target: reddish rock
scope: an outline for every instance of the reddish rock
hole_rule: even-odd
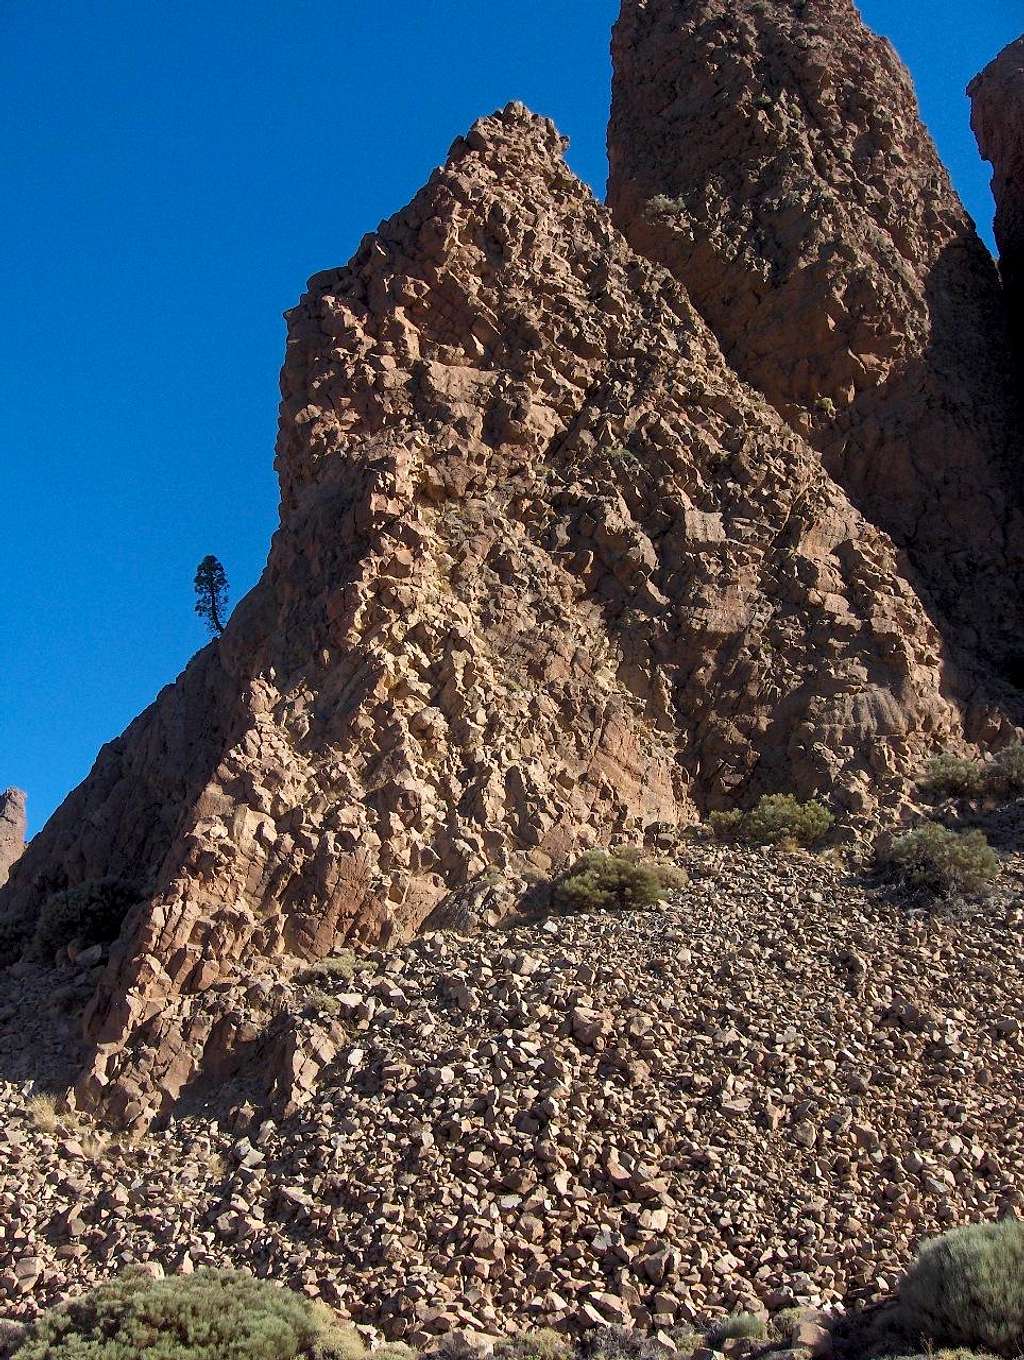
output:
[[[0,793],[0,888],[6,883],[11,869],[23,852],[25,843],[26,821],[26,794],[19,789],[9,788]]]
[[[912,81],[888,42],[866,29],[849,0],[624,0],[613,40],[615,75],[609,142],[609,200],[616,221],[639,252],[665,263],[685,285],[732,366],[821,451],[827,467],[862,512],[893,537],[949,648],[987,651],[1004,665],[1020,650],[1023,539],[1019,497],[1023,420],[1009,365],[1005,301],[996,269],[952,187],[918,112]]]
[[[1012,729],[1005,696],[961,646],[954,661],[933,596],[917,591],[939,535],[949,560],[944,588],[986,589],[986,609],[1000,610],[1003,533],[1010,521],[958,378],[939,402],[921,348],[930,320],[920,270],[900,267],[838,199],[812,198],[800,211],[823,214],[812,297],[824,295],[843,338],[821,351],[818,392],[832,402],[842,370],[871,375],[848,402],[845,431],[872,429],[893,463],[890,517],[935,515],[915,539],[916,565],[861,511],[796,425],[826,445],[828,429],[793,392],[769,402],[739,379],[677,276],[634,250],[563,161],[564,142],[551,124],[516,104],[474,126],[411,204],[367,238],[349,265],[317,275],[289,317],[277,456],[283,514],[263,577],[225,629],[114,743],[29,848],[0,899],[5,940],[25,936],[52,887],[111,877],[132,882],[144,896],[128,917],[85,1019],[91,1054],[78,1099],[127,1124],[144,1125],[200,1074],[222,1074],[258,1037],[231,1007],[232,979],[290,957],[319,958],[344,941],[388,945],[430,922],[492,913],[491,878],[552,870],[585,848],[773,790],[826,794],[847,824],[899,806],[930,749],[1006,738]],[[968,308],[1000,297],[968,241],[952,287]],[[274,1061],[295,1108],[312,1090],[327,1047],[311,1066],[280,1049]],[[974,537],[950,541],[954,517],[983,526],[979,495],[997,516],[986,559]],[[927,221],[948,248],[960,220],[941,183]],[[744,286],[742,270],[721,280],[726,319]],[[625,206],[618,155],[616,212],[645,251]],[[1001,408],[993,395],[989,446],[1001,447]],[[921,445],[929,463],[911,477],[901,461]],[[850,229],[850,269],[828,236]],[[907,174],[909,186],[929,180],[930,163]],[[854,303],[859,279],[876,301]],[[948,418],[941,441],[921,433]]]

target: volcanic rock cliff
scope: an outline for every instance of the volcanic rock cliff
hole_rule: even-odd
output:
[[[277,459],[283,506],[264,575],[217,640],[111,745],[24,855],[0,901],[0,940],[13,956],[53,892],[114,877],[137,897],[85,1019],[92,1053],[79,1098],[131,1123],[144,1123],[248,1036],[223,989],[255,960],[322,956],[343,939],[388,944],[456,906],[486,901],[493,877],[557,868],[581,848],[645,834],[773,789],[826,793],[847,823],[897,807],[929,749],[1010,738],[1017,701],[977,654],[1005,652],[1018,596],[1003,302],[996,274],[923,140],[907,146],[908,173],[885,181],[909,237],[869,233],[821,195],[799,208],[807,231],[850,232],[845,268],[842,241],[816,246],[818,265],[773,260],[771,279],[806,273],[823,320],[808,302],[783,338],[777,301],[739,326],[759,264],[718,274],[719,306],[701,283],[715,251],[696,272],[638,223],[647,192],[678,191],[681,177],[631,190],[622,83],[664,5],[627,1],[619,29],[612,204],[633,245],[563,162],[564,143],[551,124],[516,104],[476,124],[408,207],[367,238],[350,265],[317,275],[289,319]],[[900,70],[843,6],[829,8],[882,68],[881,100]],[[687,25],[657,42],[682,76],[699,56]],[[749,357],[754,326],[792,360],[773,376]],[[788,4],[754,35],[764,51],[786,48]],[[951,620],[972,601],[979,630],[953,634]],[[884,460],[892,462],[893,504],[880,512]],[[892,135],[913,115],[903,83]],[[857,159],[847,165],[846,199],[861,185]],[[871,200],[881,168],[869,162],[862,195]],[[827,58],[845,71],[846,39]],[[778,201],[780,238],[791,210]]]
[[[686,287],[737,374],[755,386],[822,454],[827,468],[860,509],[906,552],[910,577],[946,638],[1004,661],[1019,649],[1022,533],[1016,488],[1022,414],[1008,361],[1006,306],[996,269],[955,193],[920,119],[911,80],[888,42],[869,32],[848,0],[637,0],[624,4],[613,38],[615,73],[609,140],[609,200],[615,220],[639,252],[665,263]]]
[[[995,233],[1000,252],[1000,268],[1010,298],[1018,344],[1024,339],[1024,41],[1023,37],[1007,47],[969,86],[968,92],[972,100],[972,123],[983,157],[992,163],[994,171],[992,185],[996,206]]]

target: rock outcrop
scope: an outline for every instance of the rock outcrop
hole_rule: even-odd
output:
[[[1016,339],[1019,347],[1024,339],[1024,40],[1024,35],[1006,48],[967,88],[972,101],[972,124],[982,156],[993,164],[992,188],[996,203],[995,233],[1000,252],[1000,268],[1010,298]]]
[[[1005,442],[996,370],[988,426],[955,380],[941,401],[922,353],[939,323],[920,292],[923,271],[877,265],[852,241],[857,268],[818,279],[848,307],[833,319],[847,337],[822,357],[821,400],[837,400],[844,352],[860,354],[842,424],[851,440],[855,414],[892,459],[897,517],[938,519],[895,544],[850,498],[875,506],[834,450],[822,459],[825,425],[796,392],[768,400],[736,375],[674,268],[637,252],[563,161],[564,143],[551,124],[515,104],[475,125],[412,203],[366,239],[350,265],[317,275],[289,318],[277,459],[283,507],[264,576],[217,638],[99,758],[91,775],[32,843],[0,900],[5,939],[27,937],[49,894],[86,881],[120,879],[138,896],[85,1016],[91,1053],[79,1100],[129,1124],[144,1124],[171,1104],[203,1070],[222,1072],[254,1036],[231,996],[232,979],[256,960],[322,956],[344,940],[384,946],[486,901],[491,881],[552,870],[583,848],[646,834],[771,789],[826,794],[847,825],[898,807],[928,750],[1009,738],[1014,702],[943,629],[950,618],[917,586],[940,539],[950,559],[943,589],[1003,610],[1008,502],[994,482]],[[989,353],[971,318],[1000,320],[1001,295],[941,180],[923,221],[955,264],[944,287],[969,310],[962,344]],[[615,211],[644,253],[663,254],[630,220],[617,157]],[[904,452],[940,427],[912,478]],[[876,312],[852,300],[856,279],[880,294]],[[918,223],[917,182],[908,171],[908,223]],[[745,379],[756,378],[734,342],[729,353]],[[873,340],[854,344],[854,310]],[[960,349],[941,351],[959,374]]]
[[[1017,493],[1023,424],[1009,362],[1005,303],[995,266],[955,193],[919,116],[912,82],[889,43],[866,30],[851,0],[625,0],[612,42],[615,74],[609,141],[609,200],[615,220],[641,254],[664,262],[684,284],[733,367],[821,451],[827,467],[858,507],[905,549],[913,578],[946,636],[1013,669],[1020,648],[1022,524]]]
[[[0,888],[7,881],[11,868],[20,857],[24,849],[26,828],[26,796],[23,791],[15,788],[8,788],[0,793]]]

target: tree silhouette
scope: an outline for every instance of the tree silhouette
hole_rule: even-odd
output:
[[[196,598],[195,613],[205,621],[211,635],[223,634],[229,587],[225,571],[219,560],[214,555],[207,555],[200,562],[195,573],[194,584]]]

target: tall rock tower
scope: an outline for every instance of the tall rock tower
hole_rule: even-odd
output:
[[[995,234],[1000,253],[1000,267],[1011,302],[1015,338],[1024,360],[1024,40],[1024,35],[1006,48],[969,86],[968,93],[972,100],[972,123],[982,156],[993,164],[992,188],[996,203]]]
[[[26,794],[19,789],[9,788],[0,793],[0,888],[4,885],[8,879],[11,868],[23,853],[25,843],[26,821]]]
[[[911,80],[888,42],[867,30],[851,0],[624,0],[613,38],[614,82],[609,140],[609,200],[615,221],[638,252],[664,263],[683,284],[734,368],[820,451],[826,466],[862,512],[892,536],[947,643],[1013,665],[1024,631],[1024,538],[1019,493],[1024,421],[1009,359],[1005,298],[994,263],[955,193],[920,117]]]

